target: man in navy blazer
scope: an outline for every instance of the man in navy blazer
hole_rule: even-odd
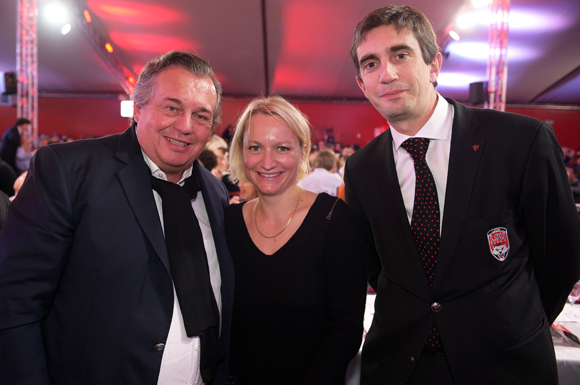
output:
[[[386,6],[372,12],[359,23],[355,31],[351,52],[357,71],[357,81],[364,94],[389,123],[390,128],[351,156],[345,166],[346,200],[357,214],[367,239],[370,283],[376,292],[375,314],[362,351],[361,384],[455,384],[459,385],[518,384],[558,384],[557,367],[549,328],[565,304],[569,291],[580,276],[580,220],[573,201],[563,162],[561,149],[550,126],[536,119],[491,110],[470,108],[439,95],[435,88],[442,61],[431,24],[422,13],[409,7]],[[433,177],[438,211],[434,218],[437,236],[427,240],[413,235],[412,226],[415,220],[415,192],[416,178],[414,160],[404,144],[410,138],[427,138],[426,163]],[[415,240],[432,245],[423,254],[432,265],[423,266]]]
[[[228,195],[224,185],[195,160],[219,121],[221,88],[210,66],[197,56],[184,52],[170,52],[147,63],[133,94],[135,123],[123,133],[101,138],[47,146],[40,149],[33,160],[26,182],[10,207],[7,222],[0,239],[0,384],[194,384],[226,384],[234,273],[224,234],[223,209],[228,203]],[[179,303],[176,299],[160,213],[162,198],[152,190],[151,176],[179,184],[192,173],[197,175],[202,188],[191,204],[202,231],[212,288],[221,317],[218,363],[208,373],[215,371],[215,376],[201,375],[199,337],[188,337],[185,332]]]
[[[21,136],[29,130],[31,122],[28,118],[17,118],[15,125],[11,127],[9,127],[3,135],[0,147],[0,158],[10,165],[16,174],[17,175],[21,173],[16,166],[16,155],[18,147],[21,145]]]

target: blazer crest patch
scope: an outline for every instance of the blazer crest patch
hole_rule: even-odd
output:
[[[498,260],[502,262],[507,258],[510,248],[510,247],[507,229],[502,227],[498,227],[492,229],[488,231],[487,236],[488,242],[490,249],[491,254]]]

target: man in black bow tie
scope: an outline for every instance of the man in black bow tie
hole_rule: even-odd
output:
[[[31,165],[28,179],[13,204],[0,243],[0,384],[196,384],[226,384],[234,270],[223,234],[223,209],[228,203],[228,195],[224,185],[196,161],[219,120],[221,87],[209,65],[197,56],[184,52],[169,52],[147,64],[134,90],[134,124],[123,133],[99,139],[52,145],[40,149]]]

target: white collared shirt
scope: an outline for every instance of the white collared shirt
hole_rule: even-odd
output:
[[[199,368],[200,362],[200,344],[199,337],[188,337],[185,330],[183,318],[174,287],[174,300],[172,320],[163,353],[158,381],[158,385],[203,385]],[[217,304],[221,314],[221,278],[216,249],[207,212],[201,191],[199,191],[196,199],[192,200],[192,205],[201,229],[208,261],[210,279]],[[163,180],[167,180],[165,173],[142,151],[145,160],[150,169],[153,176]],[[162,205],[162,200],[157,192],[153,190],[156,204],[163,230],[164,228]],[[184,180],[192,174],[193,166],[183,173],[182,177],[178,184],[183,186]]]
[[[440,212],[440,233],[442,233],[443,218],[449,159],[454,109],[441,95],[437,94],[438,98],[437,105],[431,117],[414,137],[429,138],[430,142],[426,157],[426,161],[433,175],[437,189]],[[400,145],[411,136],[403,135],[391,127],[391,132],[393,139],[394,158],[399,182],[409,222],[411,224],[414,201],[415,189],[415,176],[414,165],[411,155]]]
[[[316,193],[326,193],[332,196],[337,196],[337,189],[343,184],[343,180],[338,174],[329,172],[329,171],[323,168],[315,168],[312,172],[307,175],[304,179],[298,182],[298,186],[306,190]]]

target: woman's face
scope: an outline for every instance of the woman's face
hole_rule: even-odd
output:
[[[251,117],[250,125],[244,134],[243,145],[244,171],[248,179],[256,188],[260,195],[276,195],[286,193],[296,186],[298,174],[304,151],[297,136],[292,131],[282,120],[269,115],[259,113]]]

